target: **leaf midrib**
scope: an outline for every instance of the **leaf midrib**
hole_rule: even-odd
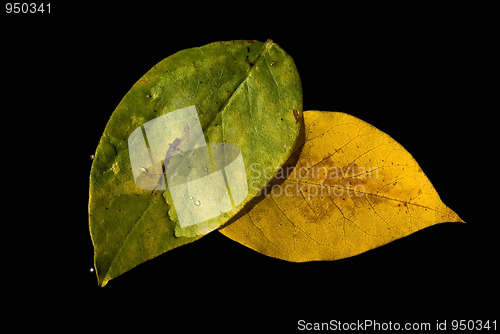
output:
[[[393,201],[396,201],[405,204],[417,206],[423,208],[432,210],[446,215],[449,216],[449,213],[438,210],[435,208],[415,203],[408,201],[390,197],[383,195],[375,193],[371,193],[369,192],[356,190],[357,193],[361,193],[365,195],[368,195],[377,197]],[[301,180],[293,180],[287,179],[283,181],[285,182],[289,181],[288,182],[305,184],[319,186],[324,186],[324,185],[312,182],[308,182]],[[354,191],[355,188],[346,187],[339,184],[335,184],[334,186],[328,186],[330,187],[334,187],[336,186],[345,189]]]
[[[214,122],[219,114],[223,114],[226,107],[233,98],[242,85],[246,82],[252,72],[260,63],[264,57],[263,57],[274,44],[272,40],[267,40],[264,44],[263,48],[261,52],[255,61],[246,74],[241,81],[240,81],[231,94],[221,107],[219,108],[218,112],[214,113],[214,116],[210,123],[203,130],[204,132],[211,127]]]

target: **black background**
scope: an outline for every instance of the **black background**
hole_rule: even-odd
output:
[[[5,210],[15,211],[5,232],[5,275],[18,293],[10,308],[16,313],[29,313],[37,324],[53,328],[69,320],[72,326],[92,329],[160,326],[158,330],[170,333],[172,328],[250,330],[269,328],[284,332],[295,332],[299,318],[311,322],[345,321],[370,319],[395,322],[464,319],[494,319],[498,296],[497,245],[491,227],[497,223],[489,213],[490,189],[494,188],[496,142],[487,126],[496,123],[494,106],[482,104],[490,92],[484,83],[491,74],[486,62],[489,50],[487,9],[447,7],[344,7],[280,2],[215,4],[187,3],[176,8],[147,2],[113,5],[53,2],[51,15],[2,15],[2,43],[4,127],[13,126],[16,130],[3,134],[8,142],[4,156],[21,156],[4,160],[7,180],[15,182],[5,190],[13,200]],[[158,61],[180,50],[226,39],[272,39],[293,57],[302,80],[305,109],[340,111],[359,117],[395,138],[414,156],[439,193],[444,203],[458,213],[468,224],[441,224],[355,257],[332,262],[290,263],[261,255],[214,232],[195,242],[164,254],[109,282],[105,288],[98,288],[93,267],[93,249],[88,229],[88,178],[93,154],[111,113],[133,84]]]

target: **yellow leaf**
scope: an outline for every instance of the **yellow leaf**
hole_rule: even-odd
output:
[[[226,236],[265,255],[296,262],[323,260],[334,260],[353,256],[403,237],[429,226],[444,222],[463,222],[457,214],[443,204],[438,194],[413,157],[398,143],[388,135],[358,118],[339,112],[308,111],[304,113],[305,129],[305,140],[302,149],[292,165],[283,167],[268,186],[261,191],[260,197],[249,203],[233,222],[219,231]]]

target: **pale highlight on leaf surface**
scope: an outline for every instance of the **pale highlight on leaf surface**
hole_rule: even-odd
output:
[[[429,226],[444,222],[463,222],[457,214],[443,204],[435,189],[413,157],[398,143],[388,135],[358,118],[340,112],[308,111],[304,113],[305,131],[305,141],[301,151],[297,151],[298,159],[289,167],[285,166],[253,202],[248,203],[235,221],[219,231],[226,236],[265,255],[296,262],[341,259],[362,253],[408,235]]]

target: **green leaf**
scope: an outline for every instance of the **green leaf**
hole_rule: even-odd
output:
[[[271,40],[264,43],[256,41],[230,41],[213,43],[201,47],[183,50],[161,61],[136,82],[114,111],[105,129],[96,151],[91,171],[89,207],[89,225],[95,253],[95,266],[99,285],[103,286],[110,280],[146,261],[174,248],[194,241],[225,223],[265,186],[291,154],[303,122],[302,115],[302,94],[300,81],[293,59]],[[248,194],[244,200],[230,211],[201,223],[181,228],[177,216],[169,189],[161,191],[140,189],[135,182],[130,161],[128,138],[132,132],[155,118],[188,106],[195,106],[204,135],[207,143],[232,143],[241,150],[247,178]]]

